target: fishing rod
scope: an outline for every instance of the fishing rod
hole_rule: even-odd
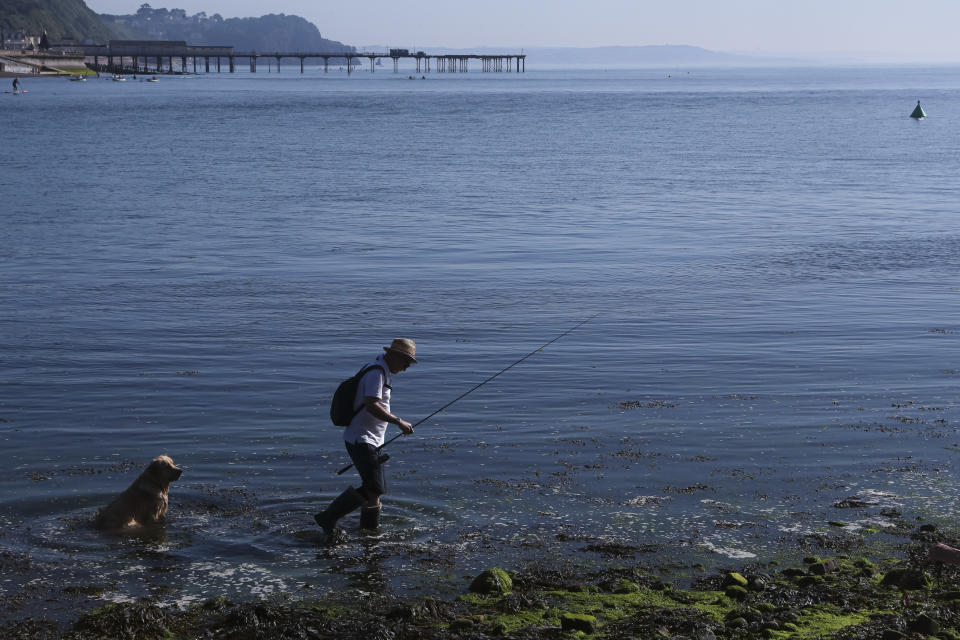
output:
[[[413,424],[410,428],[415,428],[446,409],[468,395],[491,381],[508,370],[519,364],[543,349],[564,337],[601,314],[596,313],[524,356],[518,360],[489,377],[448,403],[424,418]],[[400,433],[384,443],[377,448],[378,452],[395,440],[405,434]],[[341,475],[354,466],[352,463],[337,471],[337,475]]]

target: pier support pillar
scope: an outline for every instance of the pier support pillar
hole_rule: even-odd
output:
[[[250,72],[252,73],[256,73],[257,59],[254,55],[249,58]]]
[[[324,73],[328,73],[329,61],[329,57],[325,56],[323,57],[324,63]]]
[[[301,56],[300,59],[300,70],[301,74],[304,74],[305,64],[305,57]]]

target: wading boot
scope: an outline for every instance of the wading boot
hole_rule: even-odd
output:
[[[313,516],[316,522],[329,537],[337,530],[336,523],[342,517],[350,513],[363,504],[365,500],[361,494],[354,488],[350,487],[333,500],[326,510]]]
[[[378,505],[373,507],[363,507],[360,516],[360,526],[362,530],[375,531],[379,528],[379,523],[382,506]]]

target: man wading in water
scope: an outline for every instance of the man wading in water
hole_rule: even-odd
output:
[[[416,362],[414,341],[403,338],[396,338],[377,359],[366,366],[367,371],[360,380],[353,406],[356,413],[344,433],[346,449],[362,480],[360,489],[349,488],[332,501],[326,510],[313,516],[315,520],[329,538],[337,531],[336,522],[362,505],[360,521],[361,529],[374,530],[378,528],[381,509],[380,496],[386,493],[385,475],[378,448],[383,445],[388,425],[396,424],[404,434],[414,433],[411,423],[400,418],[390,412],[390,403],[393,375],[403,371]]]

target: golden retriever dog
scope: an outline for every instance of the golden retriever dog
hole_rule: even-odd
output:
[[[163,455],[154,458],[144,472],[118,497],[106,507],[100,510],[96,517],[95,526],[99,529],[120,529],[135,525],[155,524],[162,522],[168,506],[169,483],[180,478],[182,470],[174,465],[173,461],[169,456]]]

